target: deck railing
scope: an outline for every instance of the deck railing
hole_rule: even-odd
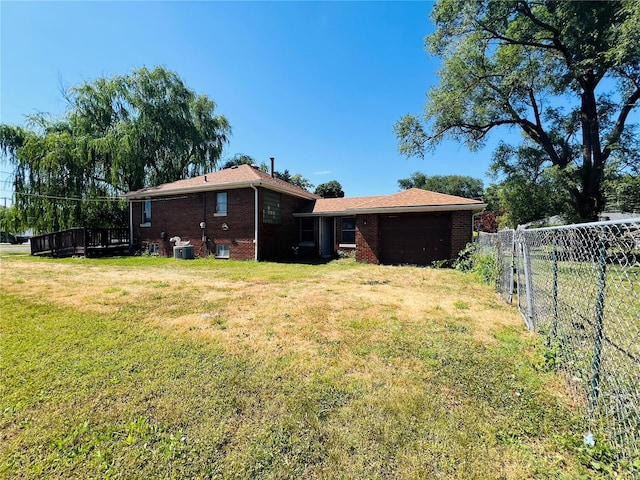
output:
[[[49,255],[57,257],[79,255],[97,255],[115,251],[121,251],[129,248],[129,230],[125,228],[75,228],[31,237],[31,255]]]

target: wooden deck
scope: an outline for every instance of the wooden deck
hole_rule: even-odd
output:
[[[74,228],[67,230],[31,237],[31,255],[46,255],[58,257],[72,256],[76,255],[93,256],[127,252],[129,247],[129,228]]]

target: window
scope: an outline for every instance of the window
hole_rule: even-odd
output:
[[[216,258],[229,258],[229,246],[227,245],[222,245],[218,244],[217,246],[216,244]]]
[[[269,190],[264,191],[264,198],[263,221],[264,223],[273,224],[281,224],[281,218],[280,194]]]
[[[341,238],[340,245],[355,245],[356,241],[356,234],[355,217],[342,217],[341,222]]]
[[[151,222],[151,201],[152,200],[148,199],[143,202],[142,219],[142,226],[150,226]]]
[[[216,194],[215,216],[227,216],[227,192],[220,192]]]
[[[315,218],[300,218],[300,245],[307,246],[314,246],[314,233]]]

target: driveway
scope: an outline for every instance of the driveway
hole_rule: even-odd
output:
[[[0,255],[13,254],[13,255],[17,254],[21,254],[30,255],[30,244],[28,241],[27,243],[21,244],[16,245],[7,243],[0,243]]]

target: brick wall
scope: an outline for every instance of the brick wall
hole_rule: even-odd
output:
[[[450,258],[453,259],[457,258],[459,252],[464,249],[467,244],[472,241],[472,212],[468,211],[453,211],[451,214],[451,241],[450,250],[451,248]]]
[[[228,245],[230,259],[250,260],[255,258],[254,232],[254,189],[248,188],[227,190],[228,212],[226,216],[215,216],[216,191],[184,195],[173,199],[157,199],[152,202],[151,225],[146,227],[141,226],[143,202],[136,201],[132,205],[134,245],[138,248],[146,248],[149,243],[158,243],[160,255],[173,256],[173,243],[168,240],[176,235],[194,244],[196,256],[215,254],[217,244]],[[264,189],[259,188],[259,259],[280,260],[293,258],[293,247],[299,244],[299,223],[292,214],[306,204],[307,200],[280,194],[281,224],[263,224],[263,205]],[[375,264],[380,264],[380,247],[379,218],[376,214],[356,215],[356,261]],[[451,229],[450,258],[456,258],[458,254],[472,239],[472,213],[468,211],[451,211]],[[335,244],[337,250],[340,239],[340,221],[337,220],[335,232]],[[199,225],[203,220],[206,224],[204,235]],[[317,255],[317,237],[315,251]]]
[[[173,243],[168,240],[177,235],[183,240],[189,240],[194,247],[197,256],[215,255],[217,245],[229,245],[229,259],[250,260],[255,258],[254,229],[254,189],[248,188],[227,190],[227,216],[215,216],[216,192],[208,192],[189,194],[172,199],[153,199],[151,211],[151,225],[146,227],[141,225],[143,202],[133,202],[133,220],[134,242],[137,248],[146,249],[149,243],[157,243],[159,247],[159,254],[165,256],[173,256]],[[292,213],[301,208],[308,201],[280,193],[281,215],[281,224],[264,224],[262,217],[264,189],[258,187],[259,195],[259,259],[285,259],[293,256],[292,246],[298,245],[298,225]],[[203,220],[206,225],[204,233],[199,225]]]
[[[359,262],[374,264],[379,264],[379,244],[378,215],[372,214],[366,215],[356,215],[356,260]]]
[[[134,242],[137,248],[144,249],[151,243],[157,243],[159,247],[159,254],[165,256],[173,256],[173,243],[168,240],[178,235],[182,240],[189,240],[194,247],[197,256],[206,256],[215,252],[217,244],[229,245],[230,258],[241,259],[254,259],[254,246],[253,189],[234,189],[227,191],[228,212],[226,216],[215,216],[216,192],[208,192],[189,194],[171,199],[153,199],[151,211],[151,224],[147,227],[141,225],[143,202],[132,203]],[[199,225],[203,220],[206,225],[204,232]],[[223,230],[223,223],[228,227]]]
[[[299,242],[299,223],[293,215],[293,213],[299,210],[309,202],[307,200],[280,193],[280,206],[281,212],[279,224],[262,223],[264,189],[260,189],[259,204],[259,219],[260,223],[259,240],[259,258],[262,260],[281,260],[294,258],[294,247],[297,247]]]

